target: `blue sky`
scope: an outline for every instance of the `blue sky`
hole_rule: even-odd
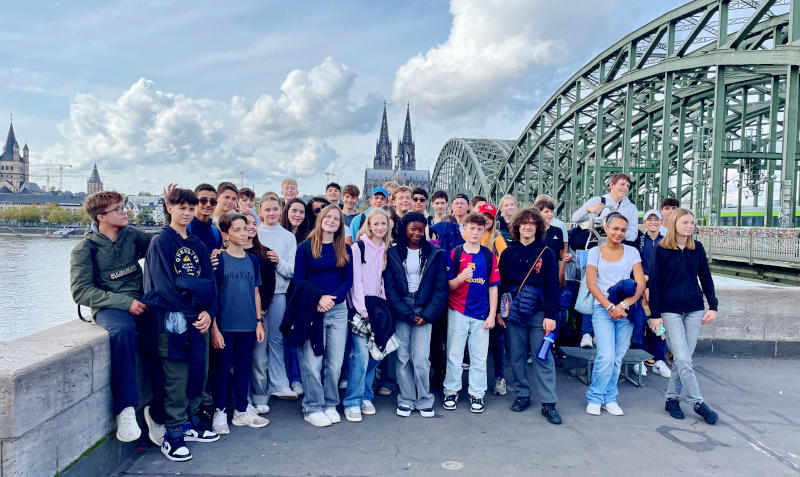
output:
[[[83,190],[91,165],[96,161],[106,185],[128,193],[158,190],[161,185],[175,180],[190,187],[201,181],[239,180],[239,171],[248,169],[244,181],[259,193],[277,189],[283,176],[298,177],[302,192],[315,193],[324,186],[324,171],[336,172],[339,183],[363,184],[363,169],[372,161],[383,101],[387,100],[392,145],[402,128],[406,102],[410,102],[418,166],[432,169],[441,146],[451,137],[516,138],[544,100],[580,66],[624,35],[683,2],[668,0],[574,0],[434,1],[264,2],[37,1],[4,3],[5,28],[0,31],[0,111],[4,133],[11,112],[19,140],[30,144],[33,173],[44,173],[44,163],[73,163],[73,177],[64,181],[74,191]]]

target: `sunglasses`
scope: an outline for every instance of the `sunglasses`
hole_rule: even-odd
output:
[[[216,206],[218,202],[217,199],[211,199],[203,197],[204,198],[199,198],[198,200],[200,204],[205,205],[209,202],[212,206]]]
[[[420,197],[416,197],[412,199],[414,203],[415,202],[424,202],[427,200],[424,198]]]
[[[322,208],[323,207],[315,207],[313,210],[313,211],[315,214],[319,214],[321,212]]]

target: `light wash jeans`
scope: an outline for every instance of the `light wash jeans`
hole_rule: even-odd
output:
[[[349,372],[347,378],[347,387],[343,403],[343,407],[360,407],[362,401],[373,399],[374,395],[372,388],[376,368],[380,362],[373,359],[370,355],[368,349],[368,339],[362,336],[351,332],[350,334],[352,341],[351,353],[349,357]]]
[[[316,356],[312,348],[310,340],[306,340],[305,345],[298,351],[300,360],[302,383],[305,393],[302,403],[303,411],[305,415],[331,408],[335,409],[339,402],[338,383],[343,361],[348,325],[346,304],[343,302],[336,305],[323,315],[323,340],[324,352],[322,356]]]
[[[628,318],[624,318],[617,320],[611,318],[605,308],[595,303],[592,321],[597,347],[597,353],[594,363],[590,387],[586,394],[589,403],[602,404],[616,402],[616,397],[618,393],[617,385],[619,377],[622,360],[629,347],[634,326]]]
[[[396,373],[399,390],[398,399],[398,406],[407,406],[413,409],[427,409],[433,407],[434,397],[430,390],[429,376],[430,368],[429,354],[432,325],[428,324],[421,326],[409,322],[397,320],[395,333],[399,346],[396,352]]]
[[[703,402],[703,400],[693,367],[692,358],[702,324],[702,318],[705,313],[704,309],[683,314],[671,313],[666,312],[662,313],[663,324],[666,331],[666,338],[674,359],[673,373],[667,385],[666,399],[680,399],[682,389],[685,393],[685,400],[691,404]]]
[[[485,321],[470,317],[452,309],[448,309],[447,342],[447,358],[446,375],[444,381],[444,394],[457,394],[462,388],[462,379],[463,371],[462,366],[465,345],[468,346],[470,361],[468,376],[468,393],[477,398],[483,398],[487,388],[487,360],[490,330],[484,328]]]
[[[270,392],[290,391],[284,363],[283,337],[279,329],[286,307],[286,294],[275,294],[270,302],[266,319],[266,339],[260,343],[256,342],[253,352],[253,360],[250,393],[250,401],[256,405],[263,405],[268,403]]]

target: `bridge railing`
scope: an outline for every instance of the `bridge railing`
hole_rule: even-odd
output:
[[[800,266],[800,240],[797,236],[797,230],[791,237],[784,234],[780,236],[766,236],[751,232],[747,235],[735,233],[742,229],[725,231],[708,227],[697,232],[696,236],[703,244],[710,258],[733,258],[744,259],[750,264],[758,263],[786,264],[794,266]]]

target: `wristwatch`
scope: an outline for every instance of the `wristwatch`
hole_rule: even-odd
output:
[[[607,307],[606,310],[610,313],[616,306],[616,305],[612,303],[612,304]]]
[[[621,301],[619,305],[625,310],[629,310],[629,306],[625,301]]]
[[[257,319],[257,323],[265,323],[265,319],[260,317],[258,318]]]

